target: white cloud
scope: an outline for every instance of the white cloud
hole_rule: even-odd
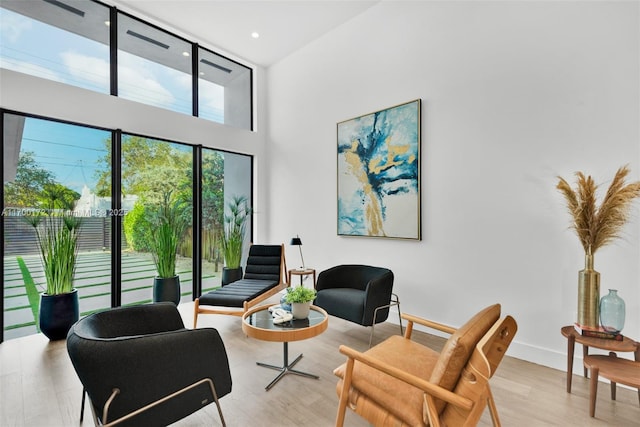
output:
[[[118,76],[119,82],[119,96],[129,99],[164,108],[166,108],[174,103],[175,99],[172,93],[159,83],[153,71],[148,65],[148,61],[121,51],[119,54]]]
[[[32,27],[32,22],[27,18],[21,15],[13,13],[9,13],[4,8],[2,11],[2,25],[0,28],[0,36],[4,41],[3,45],[7,41],[14,43],[21,37],[22,33],[31,29]]]
[[[62,59],[64,64],[67,68],[69,73],[73,78],[90,83],[104,89],[105,88],[108,90],[110,84],[109,75],[109,62],[103,59],[89,56],[69,51],[61,54]]]

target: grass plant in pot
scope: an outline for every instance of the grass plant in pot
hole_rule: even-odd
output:
[[[179,200],[170,191],[164,193],[160,204],[151,210],[150,225],[152,238],[150,243],[151,251],[157,274],[154,279],[153,290],[153,302],[170,301],[177,305],[181,299],[180,282],[179,277],[176,273],[177,248],[189,224],[188,210],[187,205]]]
[[[73,285],[77,262],[78,248],[78,240],[80,232],[81,218],[75,216],[69,211],[48,209],[43,215],[34,215],[25,217],[26,222],[34,228],[46,281],[46,289],[41,295],[39,307],[38,324],[40,331],[51,340],[57,340],[65,338],[69,329],[79,318],[79,302],[77,290]]]
[[[247,198],[243,196],[234,196],[228,204],[228,214],[224,215],[224,227],[221,238],[221,241],[225,264],[222,274],[221,282],[222,286],[229,284],[242,278],[242,270],[241,263],[247,220],[253,211],[248,205]]]
[[[306,319],[309,314],[311,304],[316,296],[316,291],[310,288],[306,288],[302,285],[297,287],[287,289],[287,293],[285,296],[285,302],[291,304],[291,311],[294,319]]]

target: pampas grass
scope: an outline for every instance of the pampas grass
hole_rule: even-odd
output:
[[[619,168],[601,203],[598,208],[596,193],[598,187],[590,176],[586,176],[581,172],[576,172],[577,184],[575,190],[569,185],[567,181],[560,177],[556,188],[562,193],[566,200],[568,210],[573,220],[572,227],[578,236],[586,254],[594,254],[599,248],[608,244],[619,237],[622,228],[629,218],[633,200],[640,196],[640,181],[628,184],[625,183],[625,179],[629,172],[628,166]]]

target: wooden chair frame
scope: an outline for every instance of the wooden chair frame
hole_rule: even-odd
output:
[[[423,399],[430,427],[438,427],[444,425],[475,426],[488,404],[493,424],[497,427],[501,425],[495,403],[488,382],[497,368],[517,330],[516,322],[510,315],[497,321],[479,342],[466,366],[454,391],[450,391],[381,361],[375,358],[342,345],[339,351],[348,357],[340,398],[336,422],[336,427],[343,427],[352,379],[354,364],[358,361],[417,388],[423,391]],[[403,313],[402,317],[408,322],[404,337],[410,340],[414,322],[449,334],[456,332],[455,328]],[[448,403],[441,415],[437,411],[434,399],[439,399]]]
[[[245,301],[242,308],[237,308],[217,306],[207,306],[199,304],[199,298],[196,298],[194,302],[194,320],[193,327],[196,328],[199,314],[218,314],[238,316],[243,316],[249,309],[253,307],[290,286],[287,282],[286,267],[286,262],[284,244],[282,244],[281,258],[280,263],[280,283],[276,286],[262,293],[253,299]]]

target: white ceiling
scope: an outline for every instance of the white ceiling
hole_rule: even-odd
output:
[[[225,53],[257,65],[267,67],[277,62],[300,48],[359,14],[380,1],[347,0],[150,0],[114,0],[109,2],[124,11],[172,31],[207,48],[220,49]],[[251,36],[252,32],[258,32],[261,36],[256,39]]]

